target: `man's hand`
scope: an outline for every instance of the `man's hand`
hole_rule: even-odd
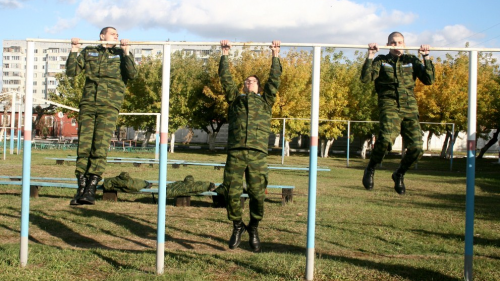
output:
[[[81,46],[81,44],[79,42],[80,39],[78,38],[72,38],[71,41],[71,52],[78,52]]]
[[[129,49],[130,47],[129,42],[131,42],[127,39],[121,39],[120,42],[121,48],[123,49],[124,55],[129,55]]]
[[[230,48],[231,50],[231,42],[230,44],[229,40],[221,40],[220,42],[222,53],[222,55],[228,55],[229,53]]]
[[[429,59],[429,55],[428,57],[430,50],[430,45],[425,45],[425,44],[420,46],[419,52],[425,59]]]
[[[274,40],[269,48],[272,50],[272,55],[273,57],[277,57],[279,56],[280,48],[281,41],[277,40]]]
[[[368,44],[368,58],[372,59],[379,50],[377,43],[372,43]]]

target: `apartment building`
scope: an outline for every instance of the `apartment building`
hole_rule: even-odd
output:
[[[50,92],[55,92],[57,88],[56,74],[65,71],[65,63],[71,48],[70,43],[55,43],[35,42],[34,66],[33,87],[33,98],[47,99]],[[2,69],[2,81],[3,83],[1,93],[9,92],[13,91],[23,93],[25,92],[26,74],[26,58],[27,42],[24,40],[3,40]],[[163,53],[163,45],[138,45],[131,47],[131,52],[134,56],[137,63],[140,63],[143,57],[152,56],[156,56]],[[172,52],[181,50],[187,54],[195,54],[203,59],[207,59],[212,52],[219,49],[212,46],[172,46]],[[35,100],[34,105],[43,104]],[[0,110],[3,110],[3,106],[0,102]]]

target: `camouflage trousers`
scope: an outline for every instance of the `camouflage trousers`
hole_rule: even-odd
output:
[[[379,99],[380,121],[380,130],[371,157],[371,162],[377,164],[381,163],[387,151],[392,151],[392,145],[400,133],[401,133],[406,151],[405,155],[401,161],[401,169],[406,172],[416,160],[417,161],[423,154],[423,148],[422,133],[419,121],[419,116],[417,102],[413,97],[409,97],[406,102],[400,102],[399,107],[397,101],[393,99]]]
[[[92,174],[101,176],[104,173],[107,162],[106,160],[112,135],[115,129],[119,111],[115,108],[106,106],[82,105],[80,108],[78,123],[78,143],[76,167],[75,174]]]
[[[223,184],[227,206],[228,219],[232,221],[238,221],[242,219],[242,211],[240,201],[241,194],[243,193],[243,179],[244,175],[247,185],[247,191],[250,201],[249,205],[250,209],[250,217],[259,221],[263,218],[264,212],[265,189],[267,188],[268,180],[268,175],[267,154],[261,151],[244,149],[237,149],[235,150],[229,150],[228,153],[224,173],[224,179]]]

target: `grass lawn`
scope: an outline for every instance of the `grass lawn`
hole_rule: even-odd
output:
[[[229,251],[227,243],[232,231],[232,223],[228,221],[225,209],[211,208],[211,197],[192,197],[190,207],[174,207],[172,200],[167,200],[166,215],[165,269],[163,275],[156,275],[156,245],[157,207],[149,194],[118,194],[118,202],[101,201],[102,193],[98,192],[96,205],[70,207],[69,202],[76,190],[67,188],[45,187],[40,190],[40,197],[30,199],[28,266],[21,268],[19,261],[21,186],[0,184],[0,272],[3,280],[305,280],[308,206],[308,171],[270,170],[269,184],[295,185],[293,202],[283,206],[276,194],[270,194],[265,203],[265,217],[259,229],[263,249],[261,253],[251,253],[246,232],[239,249]],[[425,157],[418,163],[418,169],[409,171],[405,178],[408,194],[401,196],[394,192],[391,177],[399,162],[398,156],[389,156],[375,174],[375,190],[366,192],[361,184],[363,170],[368,161],[354,157],[347,168],[345,156],[335,155],[326,159],[318,158],[318,165],[330,167],[331,172],[318,172],[316,212],[314,280],[463,280],[464,257],[466,158],[455,158],[451,172],[449,160]],[[474,280],[500,280],[500,166],[497,159],[476,160],[474,255]],[[74,178],[74,164],[57,165],[45,157],[63,157],[76,154],[75,150],[32,150],[31,176]],[[224,171],[205,166],[189,166],[172,169],[169,165],[168,180],[181,180],[190,173],[196,179],[221,183]],[[103,177],[113,177],[126,170],[132,177],[158,180],[158,165],[135,167],[131,164],[109,164]],[[168,159],[225,162],[225,154],[222,150],[214,153],[201,150],[178,150]],[[22,175],[22,155],[8,155],[6,160],[0,160],[0,175]],[[295,154],[284,159],[287,165],[309,165],[309,155]],[[129,153],[113,151],[108,156],[154,158],[154,153]],[[281,155],[269,155],[269,164],[281,164]],[[247,202],[244,212],[245,223],[250,219]]]

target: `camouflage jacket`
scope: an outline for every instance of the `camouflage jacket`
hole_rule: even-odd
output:
[[[416,78],[418,77],[421,82],[426,85],[431,85],[434,81],[434,67],[431,60],[424,60],[424,65],[415,55],[405,54],[399,57],[395,57],[390,54],[377,56],[375,59],[366,59],[362,69],[361,80],[364,83],[375,81],[375,90],[380,98],[391,98],[400,101],[406,100],[409,98],[414,98],[414,91]]]
[[[232,78],[229,66],[229,60],[227,56],[223,55],[220,62],[219,69],[219,77],[226,96],[226,100],[229,104],[228,117],[229,121],[228,138],[228,149],[253,149],[268,153],[268,146],[272,113],[272,109],[281,80],[282,67],[278,57],[273,57],[268,81],[266,83],[262,94],[257,94],[252,92],[248,94],[240,93]]]
[[[120,190],[124,192],[139,192],[140,190],[149,186],[149,182],[143,180],[130,177],[129,172],[121,172],[120,175],[112,178],[108,178],[104,179],[104,183],[103,184],[104,190],[109,191],[116,191]]]
[[[122,49],[117,47],[109,48],[105,48],[101,45],[97,46],[90,46],[83,49],[79,54],[75,52],[70,53],[66,62],[66,74],[70,77],[74,77],[84,70],[86,78],[84,89],[80,103],[83,104],[101,106],[109,106],[120,110],[124,97],[125,87],[128,80],[135,78],[137,73],[134,60],[133,55],[125,55]]]

